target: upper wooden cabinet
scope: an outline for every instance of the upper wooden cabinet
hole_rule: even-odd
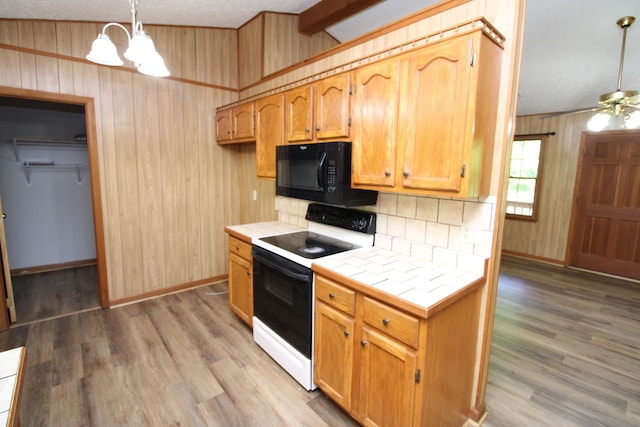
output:
[[[352,159],[352,184],[357,185],[370,186],[387,190],[395,185],[396,149],[396,133],[398,112],[399,68],[401,62],[397,59],[390,59],[361,68],[356,71],[354,79],[355,93],[353,105],[353,130]]]
[[[356,74],[356,92],[354,104],[354,126],[356,130],[353,147],[353,164],[352,181],[354,187],[396,192],[464,197],[472,197],[489,193],[489,183],[495,128],[495,117],[502,49],[480,31],[440,42],[410,53],[359,70]]]
[[[225,144],[241,142],[249,142],[255,140],[254,109],[254,103],[252,102],[216,112],[216,140],[218,144]]]
[[[350,74],[346,73],[324,79],[312,84],[290,90],[285,93],[285,120],[286,142],[294,144],[308,142],[349,138],[350,118]]]
[[[276,170],[275,147],[284,144],[284,94],[277,94],[264,98],[255,101],[256,146],[256,168],[258,177],[267,178],[275,178],[276,174]]]

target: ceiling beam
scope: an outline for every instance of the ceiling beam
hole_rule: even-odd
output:
[[[298,29],[300,33],[310,35],[323,30],[327,27],[340,21],[380,1],[381,0],[322,0],[299,14]]]

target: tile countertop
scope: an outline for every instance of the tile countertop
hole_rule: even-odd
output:
[[[272,221],[270,222],[266,222],[247,224],[228,226],[224,228],[225,232],[245,242],[250,243],[252,238],[256,238],[285,233],[301,231],[305,230],[305,228],[278,221]]]
[[[362,248],[325,257],[314,261],[312,269],[316,272],[350,286],[359,291],[383,301],[389,301],[389,296],[395,296],[394,303],[400,307],[426,319],[484,284],[486,280],[487,261],[485,261],[485,274],[476,273],[445,266],[403,254],[373,247],[374,248]]]
[[[442,265],[388,250],[373,247],[358,249],[329,256],[314,260],[312,266],[313,271],[349,286],[365,294],[386,302],[392,302],[397,306],[418,316],[428,318],[436,313],[484,284],[486,280],[487,260],[485,260],[484,274],[471,272]],[[305,230],[305,228],[277,221],[229,226],[225,227],[225,232],[250,244],[252,238]]]

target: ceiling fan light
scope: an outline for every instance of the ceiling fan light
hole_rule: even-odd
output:
[[[605,112],[601,112],[596,114],[591,118],[587,124],[588,129],[592,131],[597,132],[601,131],[607,127],[611,118],[611,115]]]
[[[636,110],[628,115],[625,119],[625,127],[628,129],[634,129],[640,127],[640,110]]]
[[[119,66],[123,65],[123,61],[118,55],[116,47],[107,35],[101,32],[92,44],[91,52],[86,57],[86,59],[92,62],[104,65],[113,66]]]

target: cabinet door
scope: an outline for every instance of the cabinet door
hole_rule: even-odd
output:
[[[255,109],[256,113],[255,119],[256,127],[256,168],[258,177],[269,178],[275,178],[276,174],[275,147],[284,143],[284,125],[283,102],[283,95],[279,94],[264,98],[256,101],[256,105]]]
[[[350,74],[343,74],[337,76],[326,78],[315,84],[315,139],[329,139],[348,138],[350,126],[349,124],[350,114]]]
[[[229,275],[228,279],[229,297],[230,308],[246,323],[252,327],[253,307],[253,294],[252,271],[252,262],[231,253],[229,256]]]
[[[231,131],[232,127],[231,120],[231,110],[224,110],[216,113],[216,140],[219,144],[230,140],[232,136]]]
[[[354,187],[377,188],[393,187],[395,178],[396,156],[396,137],[398,98],[398,77],[399,63],[397,59],[385,61],[358,69],[355,74],[355,90],[353,116],[352,175],[352,183]]]
[[[330,397],[346,410],[351,411],[351,404],[354,340],[354,319],[318,301],[316,305],[315,338],[314,382]]]
[[[413,414],[416,366],[416,355],[413,350],[372,329],[363,326],[360,351],[361,369],[360,380],[359,417],[365,426],[411,426]]]
[[[254,123],[254,106],[253,102],[248,104],[233,108],[232,113],[232,139],[253,139],[255,135],[254,130],[255,130]]]
[[[299,143],[313,140],[313,89],[310,85],[285,92],[285,122],[286,140],[291,143]]]
[[[461,184],[467,123],[474,121],[467,113],[469,93],[472,45],[472,39],[462,37],[439,43],[409,56],[403,63],[402,83],[400,92],[402,101],[399,115],[398,140],[403,142],[404,149],[398,167],[403,188],[459,192]]]

